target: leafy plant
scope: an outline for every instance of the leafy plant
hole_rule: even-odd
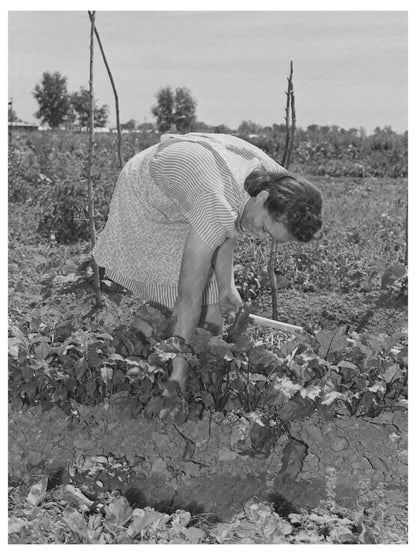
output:
[[[10,395],[13,404],[41,404],[46,410],[54,404],[70,409],[72,402],[93,404],[117,392],[130,391],[139,401],[138,409],[151,417],[172,414],[178,407],[174,397],[172,402],[161,397],[171,366],[172,359],[179,355],[187,357],[192,369],[184,399],[189,408],[183,405],[177,418],[200,417],[203,410],[248,412],[259,411],[268,418],[278,409],[279,419],[289,422],[318,410],[331,412],[333,416],[344,407],[350,414],[375,416],[383,410],[403,405],[407,395],[407,353],[404,334],[398,333],[392,337],[366,338],[356,335],[351,346],[343,329],[322,331],[315,337],[294,338],[271,351],[264,343],[255,345],[244,333],[232,344],[201,330],[195,340],[194,352],[183,353],[168,340],[159,341],[155,336],[138,336],[137,332],[123,327],[112,330],[98,327],[75,331],[70,324],[57,328],[47,336],[40,333],[26,334],[14,326],[10,331]],[[154,310],[155,323],[161,319]]]
[[[87,193],[85,184],[67,179],[61,182],[49,182],[37,199],[37,203],[38,231],[41,236],[48,239],[52,238],[60,243],[69,243],[84,240],[88,237],[88,224]]]

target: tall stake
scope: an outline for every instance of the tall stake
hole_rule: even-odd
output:
[[[112,87],[115,99],[116,119],[117,124],[118,144],[118,155],[120,168],[124,167],[124,162],[122,154],[122,139],[120,119],[119,112],[119,107],[118,96],[117,92],[111,71],[106,58],[100,37],[94,21],[94,27],[95,35],[97,39],[103,59]],[[91,12],[88,12],[90,17],[91,21]]]
[[[9,143],[11,143],[12,135],[13,116],[13,99],[12,97],[8,103],[9,108],[10,106],[10,117],[8,127],[8,131]]]
[[[296,119],[295,100],[293,84],[293,63],[291,60],[290,67],[290,76],[288,86],[288,92],[290,89],[291,125],[290,132],[289,149],[286,164],[285,166],[288,170],[292,159],[296,134]]]
[[[288,86],[286,96],[285,120],[286,126],[285,147],[281,164],[284,167],[288,170],[292,158],[296,131],[296,123],[295,100],[293,85],[293,63],[291,60],[290,65],[290,74],[288,80]],[[274,270],[275,270],[277,250],[277,241],[272,238],[270,255],[268,263],[268,273],[271,286],[272,308],[272,318],[277,321],[278,318],[277,287],[275,274]],[[291,125],[289,127],[289,121],[291,121]]]
[[[89,13],[91,23],[90,42],[89,90],[90,94],[89,119],[89,133],[88,156],[87,178],[88,190],[88,210],[90,230],[90,237],[92,248],[94,247],[96,242],[95,219],[94,209],[92,172],[94,151],[94,102],[93,79],[94,40],[95,16],[95,11]],[[101,306],[101,295],[99,273],[98,267],[94,260],[92,260],[94,279],[94,287],[97,306]]]
[[[272,319],[277,321],[278,317],[277,289],[275,272],[274,271],[276,262],[277,248],[277,241],[273,238],[271,242],[271,247],[269,259],[267,268],[270,282],[271,286],[272,314]]]

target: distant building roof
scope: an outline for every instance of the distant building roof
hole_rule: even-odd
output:
[[[36,123],[32,123],[24,122],[12,121],[14,122],[9,121],[8,124],[9,126],[14,127],[33,127],[37,128],[40,126]]]

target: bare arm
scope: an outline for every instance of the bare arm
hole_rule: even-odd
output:
[[[235,238],[228,238],[215,252],[213,260],[215,274],[220,292],[230,288],[234,284],[233,269],[233,258],[234,254]]]
[[[219,302],[221,315],[228,320],[234,318],[242,304],[240,295],[235,287],[233,269],[234,247],[236,242],[236,238],[228,238],[223,244],[219,246],[215,253],[213,261],[215,274],[219,289]]]
[[[179,281],[179,290],[173,313],[176,318],[176,322],[174,330],[174,334],[180,336],[188,343],[190,343],[201,314],[202,296],[209,274],[213,253],[212,249],[201,239],[196,235],[191,227],[184,250]]]

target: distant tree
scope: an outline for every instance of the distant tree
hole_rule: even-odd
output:
[[[65,124],[67,129],[72,129],[77,119],[77,114],[72,104],[70,104],[67,115],[66,116],[66,120]]]
[[[90,92],[82,86],[79,92],[72,93],[70,96],[70,104],[76,115],[78,122],[81,127],[87,127],[89,122],[90,98]],[[94,127],[104,127],[107,125],[109,110],[108,105],[103,105],[99,108],[95,103],[94,112]]]
[[[156,126],[159,132],[163,133],[169,130],[172,126],[174,122],[174,95],[171,88],[168,86],[161,89],[156,93],[157,104],[152,107],[151,110],[156,119]]]
[[[39,105],[39,110],[35,113],[35,117],[41,119],[42,123],[47,123],[53,128],[57,128],[64,122],[67,115],[70,103],[69,96],[67,89],[67,77],[63,76],[57,71],[52,73],[44,71],[41,83],[36,85],[33,94]]]
[[[380,150],[380,151],[392,149],[396,139],[397,135],[390,126],[385,126],[384,128],[376,127],[373,134],[370,138],[373,150]]]
[[[262,129],[262,127],[254,122],[250,120],[246,121],[244,119],[238,128],[237,132],[238,134],[243,136],[247,136],[251,134],[257,134],[261,133]]]
[[[193,125],[193,130],[196,132],[206,133],[213,132],[214,128],[214,127],[207,124],[201,121],[195,121]]]
[[[197,102],[192,96],[190,90],[184,87],[180,87],[175,89],[175,95],[174,102],[175,106],[174,119],[178,133],[187,133],[191,131],[196,119],[196,108]]]
[[[190,91],[184,87],[180,87],[176,88],[174,94],[171,88],[168,86],[159,90],[156,95],[157,104],[153,106],[151,110],[156,119],[156,126],[158,131],[162,133],[168,131],[175,125],[177,133],[186,133],[192,130],[196,120],[196,108],[197,102],[192,96]]]
[[[233,133],[232,132],[230,128],[228,128],[225,124],[221,124],[218,126],[214,127],[214,133],[229,134]]]
[[[108,105],[102,105],[101,107],[97,107],[94,112],[94,125],[97,127],[106,127],[108,122],[109,110],[109,109]]]
[[[139,124],[137,128],[139,131],[144,133],[151,132],[155,131],[155,125],[150,122],[145,122],[140,124]]]
[[[125,123],[121,124],[121,129],[132,130],[132,131],[136,129],[137,128],[137,124],[136,120],[132,119],[130,119]]]
[[[308,126],[306,130],[309,133],[314,133],[318,132],[319,128],[320,127],[316,124],[312,124]]]
[[[273,135],[276,136],[283,134],[284,136],[286,129],[285,124],[275,124],[275,122],[272,126],[273,131]]]

